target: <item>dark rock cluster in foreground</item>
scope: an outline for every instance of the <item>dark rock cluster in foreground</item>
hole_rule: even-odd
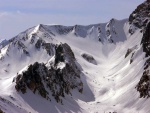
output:
[[[137,7],[130,16],[129,19],[130,24],[134,25],[135,27],[140,28],[143,33],[143,35],[141,43],[143,47],[143,50],[145,53],[146,54],[145,57],[149,57],[150,55],[150,0],[148,0],[146,1]],[[146,61],[144,67],[144,71],[142,76],[136,87],[137,91],[140,93],[140,97],[150,97],[149,90],[150,92],[150,59],[149,59],[147,60]]]
[[[68,44],[65,43],[65,44],[56,45],[55,48],[55,60],[53,61],[48,62],[47,64],[35,62],[35,63],[28,66],[27,70],[23,71],[20,75],[19,73],[15,79],[16,84],[15,87],[17,91],[21,91],[24,95],[25,92],[26,94],[28,90],[26,89],[30,89],[33,93],[41,95],[42,97],[48,99],[46,100],[51,100],[50,97],[50,92],[54,98],[55,98],[57,102],[62,102],[62,97],[65,97],[65,94],[70,94],[71,96],[71,90],[76,89],[81,93],[82,93],[83,88],[83,84],[81,80],[80,79],[80,74],[81,74],[80,70],[77,66],[76,64],[76,60],[72,51]]]

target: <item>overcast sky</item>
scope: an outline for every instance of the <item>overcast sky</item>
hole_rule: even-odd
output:
[[[11,38],[30,27],[38,25],[39,23],[46,24],[52,24],[71,25],[80,24],[85,25],[99,23],[107,22],[108,21],[112,18],[121,19],[128,18],[132,11],[140,4],[146,0],[0,0],[0,39],[4,38],[7,39]]]

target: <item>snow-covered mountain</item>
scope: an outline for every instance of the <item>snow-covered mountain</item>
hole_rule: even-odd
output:
[[[150,86],[149,72],[150,68],[150,57],[149,43],[150,35],[150,1],[146,0],[143,4],[139,5],[135,11],[130,15],[129,19],[120,20],[112,19],[109,22],[85,26],[79,25],[72,26],[52,25],[46,25],[40,24],[25,31],[19,34],[15,37],[7,41],[0,41],[0,90],[1,88],[0,97],[0,113],[76,113],[150,113],[149,103],[150,104],[149,96]]]
[[[2,48],[10,42],[5,39],[4,40],[0,39],[0,50]]]

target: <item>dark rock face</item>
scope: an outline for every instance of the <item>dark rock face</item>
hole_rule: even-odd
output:
[[[88,54],[85,53],[81,55],[84,59],[90,63],[91,63],[95,65],[97,65],[97,63],[95,59],[93,58],[94,57]]]
[[[149,24],[150,16],[150,3],[148,0],[146,1],[137,7],[130,16],[129,18],[129,22],[131,25],[130,26],[129,33],[132,35],[135,31],[138,27],[139,28],[141,29],[141,32],[143,32],[147,26],[148,22]]]
[[[149,14],[150,10],[150,5],[149,0],[147,0],[147,1],[138,6],[135,10],[136,11],[132,11],[134,12],[130,15],[129,20],[129,22],[133,24],[137,27],[140,28],[145,27],[150,18],[150,12]]]
[[[54,53],[55,49],[54,51],[55,45],[51,43],[46,43],[44,40],[40,39],[36,41],[38,42],[35,43],[35,47],[38,49],[42,48],[46,50],[47,52],[47,54],[52,55],[50,56],[54,55]]]
[[[125,55],[125,59],[132,51],[132,49],[128,49]]]
[[[108,24],[105,26],[107,27],[106,34],[107,38],[108,36],[108,40],[110,43],[114,43],[114,41],[112,37],[111,32],[116,35],[117,34],[114,28],[116,28],[114,26],[115,22],[116,21],[112,18]]]
[[[138,48],[137,44],[136,46],[133,47],[128,49],[125,55],[125,59],[127,57],[131,54],[132,54],[130,60],[130,65],[134,60],[134,56],[136,52],[136,51]]]
[[[46,76],[47,85],[52,92],[52,94],[55,98],[57,102],[61,101],[60,96],[63,97],[65,96],[65,92],[67,94],[71,94],[71,90],[77,88],[80,93],[82,93],[83,87],[82,89],[83,85],[81,81],[80,82],[80,77],[79,73],[78,73],[67,63],[65,67],[62,69],[57,68],[53,67],[50,70],[49,68],[49,72],[50,74]]]
[[[57,27],[57,31],[61,36],[63,34],[67,34],[73,30],[73,27],[66,27],[58,25],[55,25],[56,29]]]
[[[132,53],[132,55],[130,60],[130,65],[133,62],[133,57],[135,52],[134,53],[132,49],[128,49],[127,52],[126,51],[125,58],[127,57],[128,55]],[[133,52],[133,53],[132,52]]]
[[[150,21],[147,25],[143,35],[142,42],[141,42],[143,45],[143,51],[146,52],[146,56],[150,56]]]
[[[48,72],[48,71],[44,64],[40,64],[37,62],[35,63],[34,64],[29,66],[27,70],[28,71],[26,71],[21,74],[17,75],[16,81],[16,85],[15,87],[17,91],[21,91],[22,93],[26,93],[27,89],[28,88],[34,92],[34,94],[37,90],[38,92],[42,97],[46,98],[48,93],[45,89],[44,86],[43,82],[42,81],[41,75],[43,75],[43,76],[47,74]]]
[[[149,70],[145,70],[136,88],[137,88],[137,90],[140,94],[140,98],[145,97],[143,98],[147,97],[150,97],[149,90],[150,92],[150,87],[149,80],[150,82]]]
[[[40,49],[43,43],[45,43],[45,41],[41,39],[37,40],[37,41],[35,45],[36,48],[39,49]]]
[[[71,94],[71,90],[75,89],[76,88],[81,94],[83,89],[83,84],[81,80],[80,79],[80,71],[76,65],[75,60],[76,60],[72,51],[68,44],[59,44],[61,45],[56,45],[55,50],[55,59],[53,63],[51,65],[48,61],[49,66],[44,65],[46,64],[36,62],[32,65],[29,66],[27,70],[18,75],[17,76],[15,79],[16,84],[15,87],[17,91],[21,91],[23,93],[27,93],[27,89],[29,89],[34,93],[38,92],[37,93],[48,100],[50,100],[49,96],[49,92],[51,92],[53,97],[55,98],[57,102],[61,102],[62,104],[62,97],[65,97],[65,94]]]
[[[150,73],[149,69],[150,63],[150,59],[148,59],[145,63],[144,71],[142,76],[139,82],[136,87],[137,90],[140,94],[141,99],[142,97],[146,98],[144,97],[150,97],[149,90],[150,92],[150,75],[149,71]]]
[[[146,1],[137,7],[130,16],[129,19],[129,21],[132,27],[134,27],[134,26],[138,28],[140,28],[143,33],[143,35],[141,43],[143,47],[143,50],[146,54],[145,58],[146,57],[150,56],[150,0],[148,0]],[[149,97],[150,86],[149,82],[150,84],[150,79],[149,75],[150,75],[149,71],[150,63],[150,59],[148,59],[145,63],[144,71],[142,76],[139,82],[136,87],[137,91],[140,93],[140,97]],[[133,33],[131,29],[132,34]],[[130,52],[129,50],[128,53]]]
[[[63,48],[62,45],[58,45],[57,47],[56,45],[55,51],[56,49],[55,61],[55,65],[56,65],[60,62],[64,62],[65,61],[64,56]]]

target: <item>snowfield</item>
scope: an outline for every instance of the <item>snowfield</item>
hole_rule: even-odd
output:
[[[73,26],[45,25],[39,25],[35,27],[31,28],[15,37],[11,42],[1,49],[0,56],[0,100],[0,109],[6,113],[150,113],[150,107],[149,109],[150,100],[146,98],[140,98],[139,94],[135,88],[139,81],[143,73],[144,64],[146,60],[145,55],[142,48],[141,41],[143,35],[140,31],[140,29],[135,30],[134,34],[131,35],[129,32],[130,26],[127,19],[121,20],[112,19],[109,23],[91,25],[87,26],[81,26],[79,25]],[[51,95],[51,102],[43,98],[36,93],[34,94],[28,89],[27,93],[23,94],[21,92],[17,92],[15,88],[15,83],[13,81],[17,74],[21,73],[26,70],[29,65],[35,62],[40,62],[46,63],[54,60],[55,55],[48,55],[47,51],[43,48],[37,49],[35,47],[36,40],[41,39],[45,41],[53,44],[66,43],[70,46],[75,56],[77,65],[81,71],[81,80],[83,83],[83,92],[81,93],[75,90],[72,90],[72,95],[65,94],[65,98],[63,98],[63,103],[57,103],[54,99]],[[85,53],[93,57],[95,64],[89,62],[81,56]],[[61,69],[66,65],[63,63],[61,63],[57,66]],[[129,55],[125,56],[128,49],[132,49]]]

